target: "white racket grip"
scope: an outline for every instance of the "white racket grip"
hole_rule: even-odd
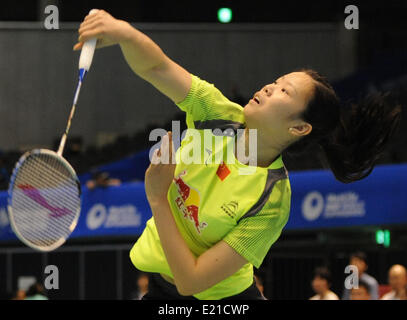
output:
[[[85,42],[82,48],[79,61],[79,69],[83,69],[87,71],[89,71],[92,62],[95,49],[97,40],[96,38],[92,38]],[[95,13],[99,11],[96,9],[92,9],[89,13],[89,15],[90,15]]]

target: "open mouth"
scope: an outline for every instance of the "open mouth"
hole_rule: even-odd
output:
[[[256,97],[254,97],[253,100],[258,104],[260,104],[260,102],[258,98]]]

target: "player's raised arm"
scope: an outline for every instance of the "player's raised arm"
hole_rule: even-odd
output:
[[[74,50],[79,50],[85,41],[93,37],[97,37],[98,41],[97,48],[119,44],[126,60],[133,71],[142,78],[149,82],[176,103],[180,102],[187,96],[191,83],[191,77],[190,73],[166,56],[159,46],[147,36],[133,27],[127,22],[116,19],[103,10],[99,10],[97,13],[87,16],[84,20],[79,29],[79,34],[78,43],[74,45]]]

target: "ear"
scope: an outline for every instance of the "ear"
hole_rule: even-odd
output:
[[[305,122],[300,125],[297,125],[289,128],[289,132],[293,135],[298,136],[304,136],[308,134],[312,131],[312,125],[311,125],[308,123]]]

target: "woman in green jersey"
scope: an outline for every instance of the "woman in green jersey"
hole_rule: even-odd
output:
[[[153,85],[185,112],[189,131],[198,133],[198,142],[210,132],[210,138],[216,141],[209,148],[200,147],[202,163],[151,164],[146,173],[145,186],[147,196],[153,215],[142,234],[130,252],[131,261],[139,269],[153,274],[150,290],[144,299],[240,299],[262,299],[253,282],[253,266],[259,267],[271,246],[278,238],[288,219],[290,209],[291,191],[288,175],[282,160],[282,153],[286,150],[301,152],[309,145],[318,144],[324,153],[326,167],[331,169],[337,180],[348,183],[359,180],[369,175],[400,121],[400,106],[388,103],[386,97],[380,95],[357,104],[342,106],[331,85],[314,70],[301,70],[284,75],[258,90],[244,108],[229,100],[213,85],[190,73],[166,56],[152,40],[125,21],[118,20],[102,10],[97,13],[86,17],[79,30],[79,39],[74,49],[79,50],[85,41],[93,37],[98,37],[98,48],[118,44],[130,68],[139,76]],[[231,162],[222,158],[228,146],[241,142],[250,152],[250,130],[257,130],[256,166],[251,165],[244,156],[233,153]],[[171,157],[171,133],[164,137],[160,152],[154,154],[155,160]],[[181,158],[191,151],[189,138],[183,140],[177,153]],[[211,161],[219,156],[222,161]],[[244,134],[236,134],[240,128]]]

